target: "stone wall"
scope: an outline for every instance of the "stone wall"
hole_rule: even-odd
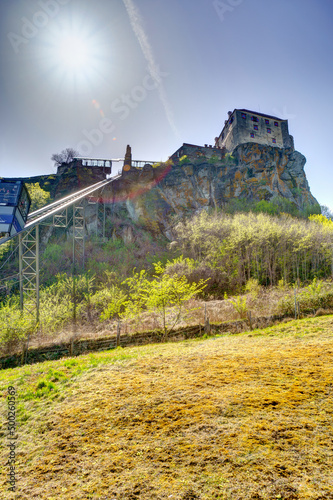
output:
[[[172,155],[168,158],[174,162],[174,164],[178,164],[180,158],[186,155],[189,161],[193,161],[204,158],[209,159],[213,157],[219,160],[224,158],[226,152],[225,148],[217,147],[213,147],[212,145],[208,145],[202,146],[183,143],[183,145]]]

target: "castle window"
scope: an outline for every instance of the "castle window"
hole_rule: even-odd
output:
[[[250,136],[252,138],[254,138],[254,133],[251,133]]]
[[[241,115],[242,119],[246,119],[246,114],[245,113],[241,113]]]
[[[268,125],[269,125],[269,120],[267,119],[265,119],[265,124]]]
[[[224,138],[224,133],[222,133],[222,141]]]
[[[274,137],[272,140],[273,143],[276,143],[276,139]]]
[[[232,124],[234,120],[234,116],[232,116],[229,122],[229,124]]]
[[[267,128],[267,133],[271,134],[269,133],[271,133],[271,129],[269,128]]]
[[[258,118],[254,116],[251,116],[251,120],[255,122],[258,122]]]
[[[258,125],[254,125],[254,130],[258,130]]]
[[[278,127],[276,126],[278,126],[278,122],[275,121],[274,124],[274,126]]]

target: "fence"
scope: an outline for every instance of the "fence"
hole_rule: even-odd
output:
[[[56,360],[68,356],[77,356],[83,354],[114,349],[117,347],[117,336],[94,339],[84,339],[69,343],[56,345],[25,351],[8,356],[0,358],[0,369],[13,368],[25,364],[31,364],[51,360]],[[193,338],[200,337],[208,333],[212,335],[225,333],[234,334],[249,330],[249,323],[246,319],[218,324],[213,324],[209,325],[209,332],[204,326],[200,325],[191,326],[173,331],[165,338],[161,332],[152,331],[130,335],[122,335],[118,340],[119,346],[124,347],[171,341],[178,341]],[[275,316],[252,318],[251,323],[251,329],[256,328],[264,328],[282,320],[284,316],[276,315]]]

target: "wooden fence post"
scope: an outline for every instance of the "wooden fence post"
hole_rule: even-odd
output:
[[[251,332],[253,328],[252,329],[252,324],[251,311],[249,310],[247,314],[250,328]]]
[[[120,322],[118,319],[117,328],[117,332],[116,343],[116,347],[119,347],[120,345]]]

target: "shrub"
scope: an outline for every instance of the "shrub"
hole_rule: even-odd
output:
[[[332,283],[326,283],[315,278],[309,285],[297,294],[296,299],[299,305],[299,312],[305,314],[309,313],[314,314],[319,309],[333,309],[333,287]],[[282,299],[279,304],[279,308],[282,314],[290,315],[294,315],[295,311],[295,299],[294,294],[290,294]]]
[[[183,155],[183,156],[179,158],[179,163],[180,165],[184,165],[190,163],[190,161],[187,155]]]
[[[256,299],[258,296],[261,290],[261,286],[259,284],[258,280],[254,278],[250,278],[247,282],[245,286],[245,291],[249,293],[253,299]]]
[[[248,298],[239,296],[234,299],[229,299],[232,305],[242,319],[246,318],[247,313],[248,309],[247,304],[247,299]]]
[[[118,317],[121,312],[123,312],[126,305],[127,297],[126,293],[115,285],[111,285],[109,288],[105,288],[97,292],[92,296],[91,301],[92,306],[96,308],[100,313],[100,320],[113,319],[114,317]]]
[[[0,345],[2,353],[10,353],[16,348],[21,348],[23,344],[27,339],[29,335],[35,332],[37,328],[36,321],[34,317],[21,311],[19,306],[19,302],[17,298],[12,298],[0,305],[0,322],[1,326],[0,339]]]

